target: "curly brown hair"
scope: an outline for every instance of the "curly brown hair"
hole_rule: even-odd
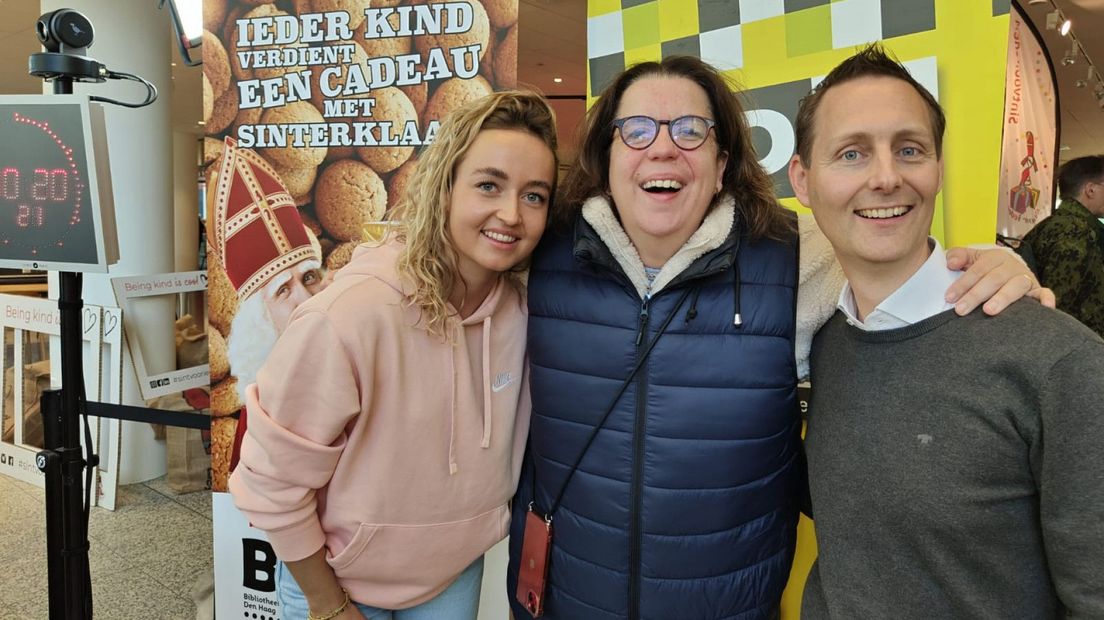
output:
[[[722,190],[709,206],[710,211],[719,201],[719,197],[728,194],[735,198],[740,219],[752,239],[767,238],[780,239],[793,229],[793,225],[776,199],[772,180],[759,163],[752,147],[751,134],[743,106],[733,91],[739,87],[709,64],[695,57],[685,56],[671,56],[660,61],[636,64],[623,72],[608,86],[588,112],[581,133],[577,159],[566,174],[560,199],[562,205],[560,225],[568,225],[575,220],[584,201],[599,194],[612,201],[609,191],[610,150],[615,133],[612,124],[625,91],[638,80],[650,77],[685,78],[699,85],[708,97],[715,126],[714,131],[720,152],[728,156],[722,179]]]
[[[405,244],[399,255],[398,270],[413,286],[410,303],[420,309],[422,324],[431,333],[450,339],[448,298],[455,286],[466,286],[457,269],[458,257],[448,230],[449,209],[456,169],[481,131],[491,129],[508,129],[526,132],[540,139],[551,150],[555,163],[557,143],[554,113],[540,94],[518,91],[505,91],[494,93],[453,110],[444,119],[434,141],[423,153],[407,185],[406,193],[387,218],[397,222],[396,234]],[[554,200],[549,206],[549,217],[554,217],[556,204]],[[522,263],[515,270],[525,269]]]

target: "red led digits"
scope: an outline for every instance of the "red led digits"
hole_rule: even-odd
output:
[[[64,169],[59,168],[50,171],[50,199],[54,202],[65,202],[69,197],[68,172]]]
[[[56,230],[57,236],[48,243],[57,247],[64,247],[63,238],[67,230],[81,223],[82,191],[84,187],[78,165],[73,155],[73,149],[53,130],[48,122],[40,121],[18,113],[13,113],[12,118],[16,123],[35,128],[47,136],[56,146],[61,157],[60,166],[7,166],[0,169],[0,198],[14,207],[16,229],[53,228],[61,224],[64,228]],[[70,204],[71,208],[67,218],[59,222],[57,217],[48,217],[47,209],[52,204]],[[37,254],[38,241],[28,240],[32,254]],[[12,240],[5,235],[0,235],[0,243],[6,245]]]
[[[44,223],[44,217],[45,211],[43,207],[39,205],[27,206],[29,205],[18,205],[17,221],[17,225],[22,228],[26,228],[30,226],[41,227]]]
[[[20,192],[20,173],[18,169],[14,167],[6,167],[0,174],[0,194],[6,200],[18,200]]]
[[[48,200],[49,180],[49,172],[44,168],[37,168],[34,171],[31,193],[32,200],[44,202]]]

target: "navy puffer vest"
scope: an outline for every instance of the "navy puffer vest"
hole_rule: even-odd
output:
[[[529,343],[533,412],[530,441],[513,510],[508,591],[513,602],[525,512],[531,500],[539,512],[548,510],[591,432],[636,361],[670,313],[678,312],[600,431],[567,488],[553,522],[554,537],[544,617],[555,620],[771,618],[775,614],[791,566],[804,464],[796,399],[794,358],[797,242],[747,241],[734,232],[720,247],[703,256],[645,304],[593,229],[580,217],[573,236],[548,234],[534,256],[529,283]],[[520,620],[530,615],[514,601],[514,616]],[[680,308],[674,307],[688,287],[691,291]],[[744,323],[732,325],[737,310]]]

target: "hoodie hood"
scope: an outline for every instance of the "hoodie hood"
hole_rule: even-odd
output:
[[[381,243],[362,243],[355,248],[349,262],[335,273],[334,281],[355,276],[371,276],[383,282],[399,293],[406,295],[397,270],[397,263],[403,244],[391,236]],[[409,284],[405,290],[409,291]]]

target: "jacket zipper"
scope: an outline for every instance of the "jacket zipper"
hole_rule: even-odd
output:
[[[646,367],[642,367],[637,376],[636,406],[633,439],[633,472],[631,494],[632,505],[630,531],[630,569],[629,616],[630,620],[637,620],[640,616],[640,564],[642,529],[641,519],[642,499],[642,479],[644,440],[646,428],[646,419],[645,404],[647,389]],[[639,329],[636,341],[638,360],[643,351],[642,345],[647,331],[649,316],[648,308],[649,298],[645,297],[642,303],[639,316]]]

